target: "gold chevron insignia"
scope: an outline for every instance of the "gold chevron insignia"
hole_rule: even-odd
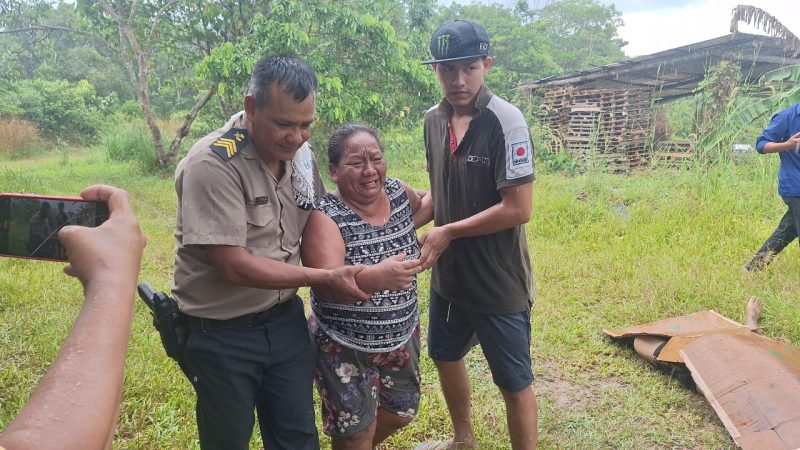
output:
[[[236,143],[233,139],[221,138],[215,142],[214,145],[221,147],[226,151],[228,159],[237,153]]]
[[[210,145],[210,149],[225,161],[229,160],[236,155],[248,145],[248,137],[247,130],[242,128],[232,128],[217,139],[214,143]]]

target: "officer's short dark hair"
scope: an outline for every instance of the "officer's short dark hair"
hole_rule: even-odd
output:
[[[298,58],[289,56],[273,56],[260,59],[254,67],[248,92],[254,99],[256,108],[260,108],[268,103],[270,90],[273,84],[279,83],[284,86],[286,92],[291,93],[296,101],[302,101],[317,90],[317,79],[313,69],[304,61]]]
[[[373,136],[382,150],[382,145],[375,129],[370,125],[354,123],[348,123],[337,128],[330,139],[327,151],[328,161],[330,165],[337,166],[340,160],[344,144],[348,139],[357,133],[361,132],[365,132]]]

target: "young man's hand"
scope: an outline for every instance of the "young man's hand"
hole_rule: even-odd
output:
[[[430,269],[436,261],[446,249],[449,245],[452,239],[448,231],[445,227],[434,227],[426,232],[420,239],[421,249],[421,258],[420,258],[422,270]]]

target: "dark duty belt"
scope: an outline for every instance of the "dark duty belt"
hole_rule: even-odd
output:
[[[209,331],[213,330],[256,327],[271,322],[283,314],[297,298],[294,298],[284,302],[279,303],[264,311],[223,320],[196,317],[187,315],[184,315],[188,323],[189,329],[193,331]]]

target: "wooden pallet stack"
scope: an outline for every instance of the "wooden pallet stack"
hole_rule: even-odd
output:
[[[672,140],[659,143],[653,159],[659,164],[675,167],[690,163],[694,155],[694,141],[686,140]]]
[[[651,103],[651,91],[641,89],[580,89],[569,87],[552,88],[545,92],[540,109],[540,122],[548,128],[552,137],[549,151],[559,151],[563,149],[578,159],[583,168],[601,167],[614,172],[628,172],[650,162],[650,154],[648,144],[652,126]]]

